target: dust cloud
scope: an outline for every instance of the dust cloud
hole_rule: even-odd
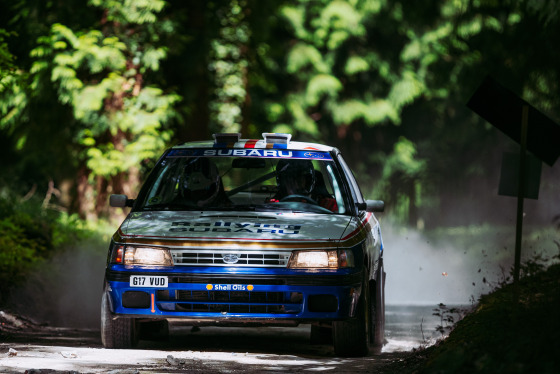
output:
[[[99,328],[100,320],[100,306],[107,249],[87,243],[81,245],[67,248],[53,258],[44,262],[35,272],[30,275],[23,286],[11,293],[9,301],[10,308],[19,314],[24,315],[40,323],[46,323],[51,326],[81,328]]]
[[[384,245],[384,266],[387,273],[386,284],[386,303],[394,305],[435,305],[442,303],[449,305],[470,305],[477,302],[480,296],[492,291],[505,281],[511,282],[511,271],[514,261],[515,235],[515,227],[479,227],[486,232],[486,240],[482,243],[469,243],[461,245],[442,235],[436,240],[431,239],[421,231],[389,225],[382,225]],[[524,235],[537,245],[533,248],[524,238],[522,246],[522,264],[527,260],[540,256],[549,262],[554,260],[560,249],[554,242],[558,232],[552,229],[535,239],[529,230]]]
[[[436,305],[440,303],[449,304],[470,304],[473,298],[477,299],[479,295],[489,290],[489,283],[483,283],[481,274],[477,270],[488,266],[483,257],[479,257],[468,254],[451,243],[445,244],[434,244],[420,232],[412,229],[384,226],[384,245],[385,243],[384,263],[387,274],[386,283],[386,303],[398,305]]]
[[[477,301],[480,295],[490,292],[509,276],[514,260],[517,207],[517,198],[499,195],[500,164],[496,159],[496,165],[477,178],[470,178],[462,181],[461,185],[447,186],[439,197],[440,202],[437,209],[420,211],[426,231],[410,229],[391,224],[391,217],[380,215],[385,248],[384,265],[387,272],[386,291],[387,304],[470,304]],[[538,199],[524,199],[522,262],[540,255],[547,259],[560,255],[560,168],[543,165]],[[472,230],[473,240],[460,243],[452,235],[440,234],[436,242],[432,231],[440,229],[448,233],[454,230]]]

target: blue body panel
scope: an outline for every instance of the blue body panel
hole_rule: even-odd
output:
[[[126,277],[127,273],[131,275],[150,275],[167,276],[169,280],[168,287],[164,288],[144,287],[131,287],[128,281],[108,279],[108,290],[113,307],[113,312],[119,315],[125,315],[143,318],[163,318],[206,319],[210,321],[216,321],[232,319],[286,319],[304,322],[345,319],[352,316],[352,304],[359,298],[360,288],[359,276],[356,269],[297,271],[284,268],[244,268],[222,267],[187,267],[159,268],[127,268],[122,265],[109,265],[108,272],[118,273],[120,277]],[[128,291],[147,292],[150,296],[150,306],[146,308],[123,308],[122,295]],[[314,295],[333,295],[337,303],[336,311],[309,311],[309,297]],[[205,282],[171,282],[178,277],[190,277],[194,275],[203,276],[205,280],[215,280],[211,283]],[[268,280],[278,279],[284,277],[296,277],[288,284],[260,284],[258,280],[264,278]],[[313,280],[323,275],[331,277],[328,285],[315,285]],[[199,300],[179,300],[177,295],[193,295],[193,291]],[[220,296],[218,300],[212,298],[204,299],[204,293],[219,292]],[[245,297],[258,294],[258,300],[238,300],[241,294]],[[255,283],[250,284],[252,290],[248,291],[247,280],[254,276]],[[347,284],[335,285],[337,276]],[[184,305],[188,305],[192,310],[185,310]],[[236,279],[242,279],[243,283],[237,283]],[[275,300],[270,300],[269,295],[274,296]],[[162,290],[166,297],[161,297]],[[184,307],[177,308],[178,303]],[[207,289],[212,285],[212,290]]]

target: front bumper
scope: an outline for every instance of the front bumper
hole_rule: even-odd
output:
[[[294,324],[348,319],[354,315],[354,310],[360,295],[362,274],[354,269],[307,271],[272,268],[231,268],[199,267],[186,269],[181,267],[167,268],[135,268],[112,264],[106,271],[106,291],[110,297],[111,309],[116,316],[149,319],[169,319],[200,324],[246,325],[251,323],[269,325]],[[166,288],[143,287],[130,287],[130,275],[139,275],[157,277],[167,277],[168,283]]]

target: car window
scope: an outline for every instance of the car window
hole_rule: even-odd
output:
[[[364,200],[362,193],[352,171],[343,158],[339,153],[338,158],[346,177],[349,182],[351,188],[354,201],[359,202],[363,202]]]
[[[341,179],[344,174],[327,152],[324,159],[319,158],[313,160],[297,158],[216,157],[192,156],[192,152],[185,155],[170,153],[160,160],[149,179],[143,187],[138,198],[140,204],[134,209],[143,210],[230,210],[285,211],[327,214],[346,214],[348,198],[345,194],[344,183]],[[205,154],[201,151],[196,154]]]

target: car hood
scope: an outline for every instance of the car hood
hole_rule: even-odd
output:
[[[208,245],[213,241],[217,245],[225,243],[230,247],[235,243],[254,243],[258,242],[261,246],[266,243],[290,242],[295,243],[314,243],[321,242],[335,244],[342,238],[356,231],[361,225],[355,218],[348,216],[323,214],[242,212],[244,213],[218,212],[137,212],[131,213],[123,223],[114,237],[115,241],[133,243],[146,243],[176,246],[184,246],[203,241]]]

